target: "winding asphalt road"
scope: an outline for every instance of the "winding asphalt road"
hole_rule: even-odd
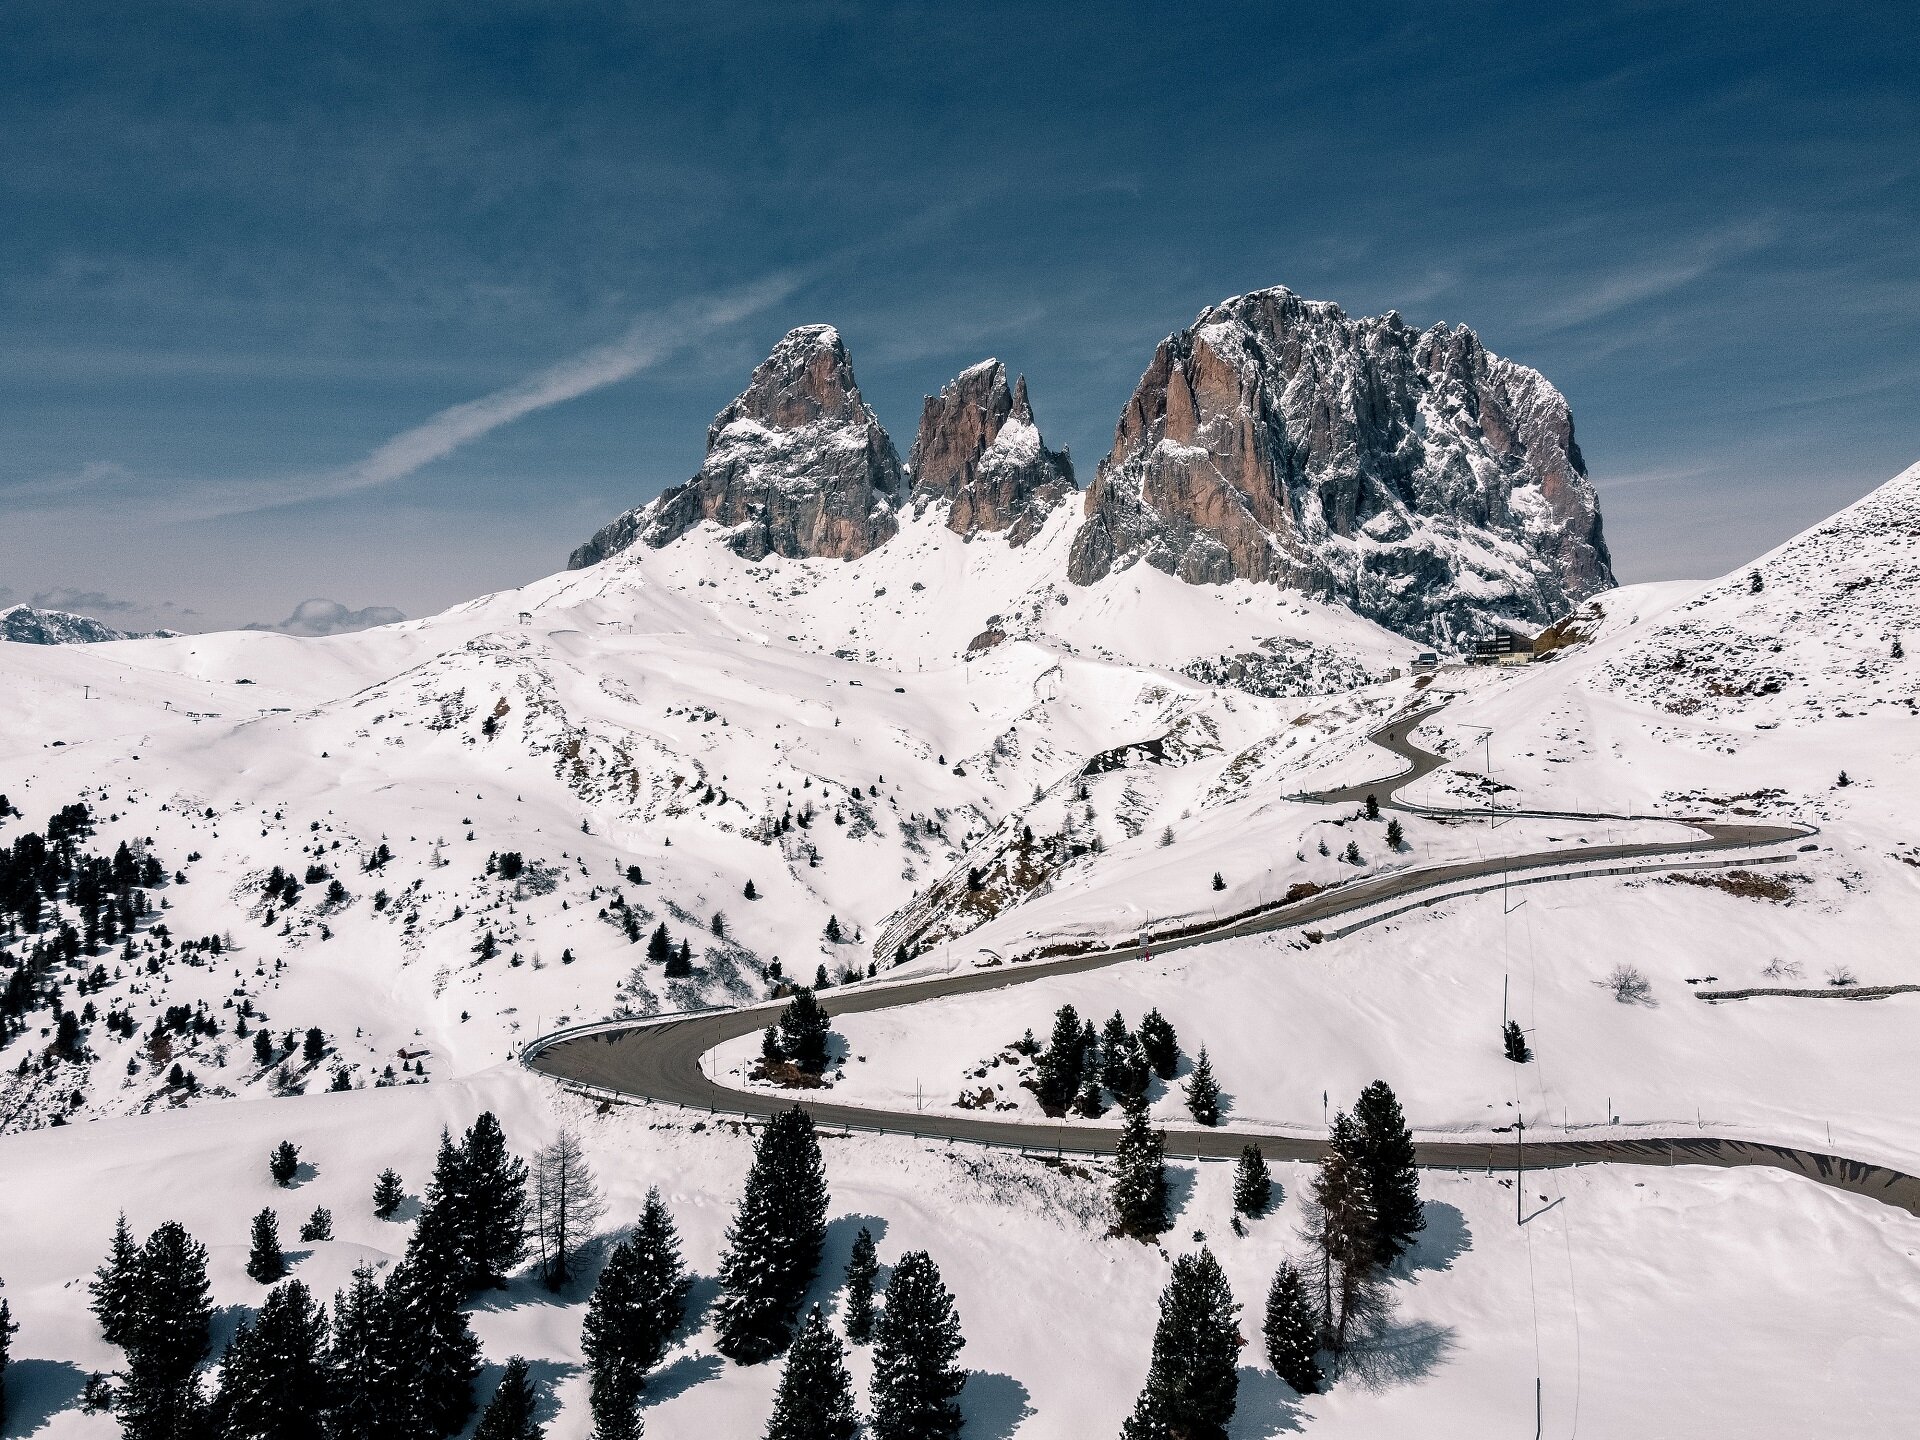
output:
[[[781,1007],[778,1001],[752,1007],[584,1026],[534,1039],[521,1054],[528,1067],[575,1088],[674,1104],[699,1111],[763,1117],[801,1103],[820,1125],[1057,1153],[1110,1153],[1117,1133],[1109,1127],[881,1110],[816,1098],[809,1092],[749,1091],[720,1085],[707,1078],[701,1058],[720,1044],[765,1029]],[[820,993],[829,1016],[864,1013],[1027,983],[1046,976],[1079,973],[1159,953],[1267,931],[1308,927],[1405,897],[1459,892],[1460,885],[1529,871],[1525,884],[1618,872],[1621,863],[1655,861],[1646,870],[1766,863],[1790,857],[1690,858],[1801,841],[1812,832],[1798,827],[1688,820],[1703,838],[1658,843],[1590,845],[1456,862],[1386,874],[1256,910],[1195,933],[1151,937],[1144,944],[1013,963],[925,979],[871,982]],[[1523,1150],[1527,1169],[1590,1163],[1764,1165],[1786,1170],[1920,1214],[1920,1179],[1884,1167],[1791,1147],[1697,1135],[1671,1138],[1527,1141]],[[1443,765],[1446,759],[1411,743],[1410,734],[1432,711],[1400,716],[1370,738],[1408,763],[1399,775],[1300,797],[1328,804],[1353,805],[1376,793],[1389,808],[1451,816],[1396,801],[1392,794]],[[1241,1128],[1168,1130],[1168,1153],[1207,1158],[1235,1158],[1246,1143],[1257,1142],[1268,1159],[1316,1160],[1325,1148],[1318,1140]],[[1504,1141],[1418,1141],[1416,1159],[1424,1166],[1464,1169],[1510,1167],[1517,1149]],[[1501,814],[1573,820],[1653,818],[1514,811]]]

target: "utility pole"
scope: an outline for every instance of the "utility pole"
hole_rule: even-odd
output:
[[[1523,1211],[1524,1139],[1524,1115],[1516,1117],[1516,1171],[1515,1180],[1516,1202],[1516,1225],[1524,1224]]]

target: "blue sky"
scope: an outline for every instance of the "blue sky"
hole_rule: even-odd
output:
[[[708,421],[786,327],[821,320],[841,327],[864,390],[905,452],[925,393],[988,353],[1027,373],[1042,428],[1090,474],[1155,343],[1213,300],[1277,282],[1359,312],[1471,323],[1491,348],[1542,369],[1569,397],[1624,580],[1705,575],[1735,566],[1920,458],[1920,92],[1911,69],[1920,30],[1914,6],[992,6],[229,3],[188,5],[15,1],[0,19],[0,598],[68,601],[110,620],[190,628],[278,620],[310,596],[418,613],[551,571],[598,523],[696,469]]]

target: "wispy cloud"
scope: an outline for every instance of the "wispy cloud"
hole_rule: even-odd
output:
[[[29,602],[33,607],[79,613],[101,612],[118,614],[143,610],[148,608],[138,602],[109,595],[99,591],[83,590],[68,586],[59,586],[31,595]]]
[[[687,302],[634,321],[620,337],[551,365],[514,384],[444,409],[384,442],[357,461],[333,471],[267,480],[213,483],[172,497],[178,518],[208,519],[351,495],[397,482],[507,424],[627,379],[658,364],[717,330],[758,314],[791,296],[804,281],[798,272],[784,272],[724,294]]]
[[[1617,268],[1570,287],[1560,299],[1539,309],[1534,316],[1539,330],[1548,333],[1589,323],[1646,301],[1674,293],[1743,256],[1748,255],[1770,243],[1775,233],[1771,224],[1755,223],[1729,227],[1701,238],[1678,253],[1656,256]]]

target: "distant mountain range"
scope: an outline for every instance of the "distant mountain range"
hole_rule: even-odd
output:
[[[40,645],[87,644],[124,640],[175,636],[178,632],[166,630],[143,632],[121,631],[84,615],[21,604],[0,610],[0,640]]]

